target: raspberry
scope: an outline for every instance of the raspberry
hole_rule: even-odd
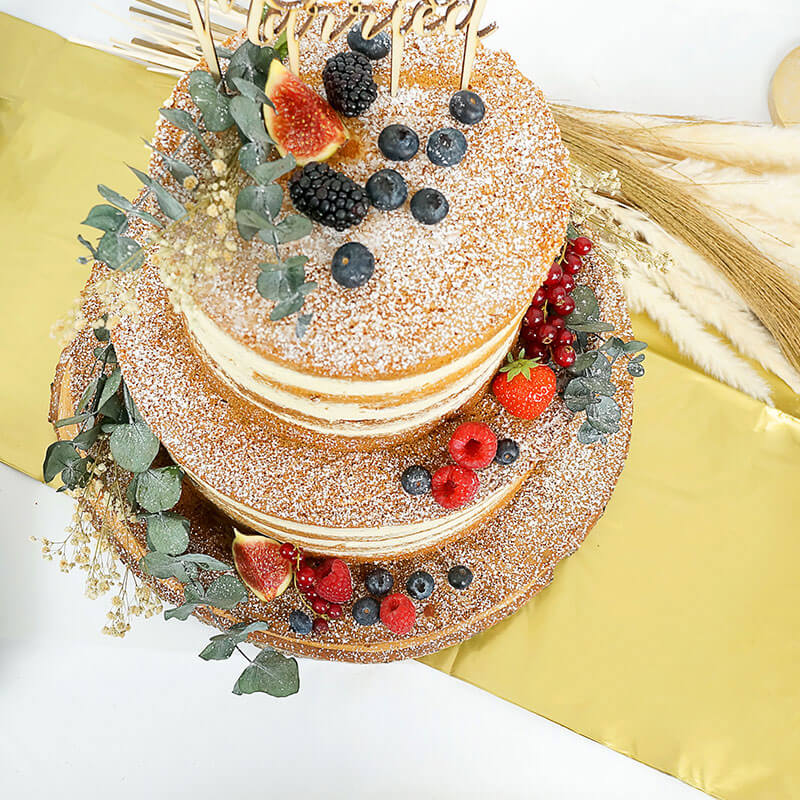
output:
[[[380,608],[380,619],[383,624],[396,635],[404,635],[408,633],[414,628],[416,615],[415,607],[409,598],[399,593],[395,593],[385,598],[382,602]]]
[[[489,426],[484,423],[468,422],[461,425],[454,431],[448,445],[448,450],[451,456],[460,466],[475,470],[484,468],[492,462],[497,448],[497,440],[496,436]]]
[[[450,465],[441,468],[434,473],[432,481],[432,491],[434,499],[443,507],[452,510],[460,507],[471,501],[477,493],[479,482],[477,474],[473,470],[463,467]]]
[[[350,600],[352,596],[352,579],[348,565],[339,559],[329,558],[322,562],[316,571],[315,589],[319,597],[331,603],[341,604]]]

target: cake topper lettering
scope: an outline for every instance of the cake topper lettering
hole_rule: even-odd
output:
[[[300,43],[317,19],[320,18],[320,36],[325,43],[335,41],[348,32],[352,26],[361,21],[363,37],[371,38],[388,28],[392,39],[391,89],[395,95],[399,89],[406,38],[411,33],[420,36],[428,36],[442,29],[451,37],[464,39],[461,75],[461,88],[467,88],[472,74],[478,41],[491,33],[496,26],[479,27],[488,0],[418,0],[414,5],[411,0],[395,0],[390,12],[382,18],[371,2],[350,2],[345,18],[338,18],[339,7],[314,0],[251,0],[247,18],[247,33],[250,41],[260,46],[273,42],[281,33],[286,33],[290,68],[295,74],[300,72]],[[196,4],[196,0],[189,0],[190,4]]]

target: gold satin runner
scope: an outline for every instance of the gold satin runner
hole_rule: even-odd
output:
[[[635,428],[629,462],[607,512],[581,549],[557,568],[555,582],[515,616],[464,644],[425,659],[426,663],[518,704],[718,796],[735,800],[798,798],[800,788],[800,399],[776,379],[771,380],[780,411],[770,409],[692,369],[646,318],[635,319],[637,337],[649,341],[648,376],[637,383]],[[82,249],[74,239],[87,210],[100,200],[94,187],[101,181],[130,196],[139,189],[125,162],[141,166],[148,158],[139,137],[151,137],[160,102],[167,96],[172,80],[111,56],[76,46],[27,23],[0,14],[0,167],[4,182],[0,202],[4,264],[0,274],[0,460],[39,478],[43,451],[54,435],[46,421],[51,375],[59,352],[47,332],[82,287],[88,269],[74,262]]]

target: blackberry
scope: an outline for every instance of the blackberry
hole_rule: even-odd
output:
[[[368,57],[358,52],[344,52],[336,55],[327,61],[323,74],[323,79],[329,103],[338,111],[347,117],[356,117],[366,111],[377,98],[377,85],[373,79],[372,65]]]
[[[311,162],[293,174],[289,183],[289,190],[292,201],[297,210],[320,224],[342,231],[363,221],[370,206],[370,202],[365,190],[345,175],[335,171],[326,164]]]

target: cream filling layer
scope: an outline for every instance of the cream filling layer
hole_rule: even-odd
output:
[[[474,386],[486,369],[487,359],[494,367],[498,356],[502,356],[514,337],[524,311],[511,323],[476,350],[426,374],[389,380],[353,381],[311,375],[293,370],[259,355],[237,341],[223,330],[190,299],[184,298],[180,305],[190,332],[221,373],[229,377],[232,382],[251,394],[278,408],[286,408],[308,417],[329,421],[368,421],[397,419],[414,415],[440,404],[470,386]],[[467,370],[474,365],[473,369],[445,389],[418,400],[387,408],[376,408],[362,402],[337,402],[311,399],[291,392],[292,388],[314,395],[345,396],[382,399],[420,391]],[[277,386],[286,386],[291,391],[285,391]]]
[[[478,502],[467,506],[444,517],[415,523],[374,527],[341,528],[295,522],[260,512],[220,493],[188,471],[191,478],[214,504],[258,531],[283,541],[288,541],[319,553],[348,553],[352,555],[369,556],[410,550],[432,545],[480,522],[501,504],[516,493],[524,480],[523,474]]]

